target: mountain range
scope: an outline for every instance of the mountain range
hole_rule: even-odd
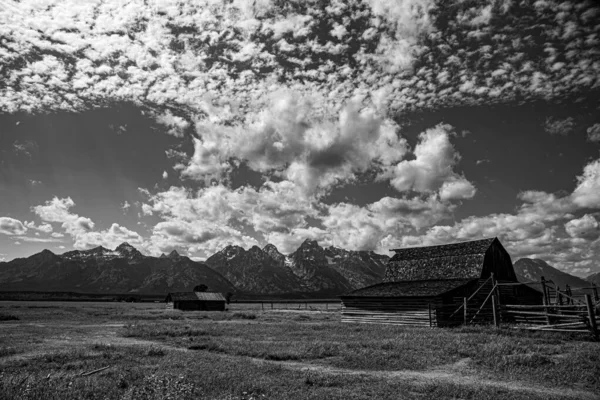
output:
[[[332,247],[323,248],[314,240],[305,240],[295,252],[286,256],[280,253],[274,245],[268,244],[262,249],[255,245],[247,251],[238,246],[228,246],[206,260],[207,265],[224,276],[243,292],[262,294],[301,293],[312,293],[337,294],[381,282],[389,257],[369,251],[350,251]]]
[[[18,258],[8,262],[0,262],[0,290],[21,291],[70,291],[86,293],[165,293],[173,291],[188,291],[198,284],[204,283],[213,291],[264,294],[303,293],[335,295],[357,288],[379,282],[384,272],[388,257],[367,251],[348,251],[332,247],[324,249],[315,241],[306,240],[294,253],[287,256],[280,253],[274,245],[269,244],[262,249],[256,246],[248,250],[235,246],[229,246],[209,258],[206,263],[197,262],[174,251],[167,255],[163,254],[159,257],[145,256],[128,243],[121,244],[114,250],[98,247],[84,251],[75,250],[58,255],[46,250],[26,258]]]
[[[224,292],[235,291],[235,287],[227,279],[204,264],[196,262],[173,251],[168,256],[154,257],[145,256],[128,243],[123,243],[114,250],[99,247],[83,251],[74,250],[57,256],[48,249],[27,258],[19,258],[8,262],[0,263],[0,286],[1,290],[22,291],[71,291],[89,293],[157,293],[181,290],[191,290],[195,285],[205,282],[214,290]]]
[[[188,291],[201,282],[214,291],[262,295],[294,294],[301,295],[336,295],[381,282],[389,257],[369,251],[350,251],[330,246],[323,249],[316,241],[306,240],[292,254],[284,255],[271,243],[262,248],[255,246],[247,250],[238,246],[228,246],[207,259],[205,263],[194,261],[173,251],[169,254],[158,257],[145,256],[126,242],[112,250],[101,247],[81,251],[75,250],[58,255],[46,250],[26,258],[18,258],[8,262],[0,262],[0,291],[69,291],[85,293],[165,293],[173,291]],[[586,280],[567,274],[552,267],[543,260],[523,258],[514,263],[515,272],[521,282],[539,281],[542,276],[563,288],[568,284],[571,288],[589,287],[592,281],[600,286],[600,273],[589,276]]]
[[[514,267],[518,280],[522,282],[540,281],[542,276],[548,281],[551,281],[563,290],[564,290],[568,284],[571,288],[576,288],[590,287],[592,281],[588,281],[593,275],[585,279],[580,278],[561,271],[551,266],[541,259],[536,259],[522,258],[514,263]]]

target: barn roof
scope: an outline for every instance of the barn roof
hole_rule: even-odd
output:
[[[480,277],[485,254],[496,238],[488,238],[480,240],[443,245],[397,249],[393,249],[396,253],[389,261],[384,278],[385,282],[449,279],[474,279]]]
[[[469,255],[474,254],[484,254],[496,238],[487,238],[485,239],[448,244],[442,245],[428,246],[408,248],[392,249],[397,254],[392,258],[399,260],[434,258],[437,257],[445,257]]]
[[[206,301],[226,301],[225,297],[220,293],[216,292],[195,292],[195,294],[199,300]]]
[[[440,280],[406,281],[398,282],[386,282],[377,284],[350,292],[340,297],[348,297],[434,297],[467,284],[474,281],[473,279],[461,279],[447,280],[442,279]]]
[[[170,297],[171,301],[226,301],[225,297],[221,293],[213,292],[173,292],[168,294],[167,299]]]

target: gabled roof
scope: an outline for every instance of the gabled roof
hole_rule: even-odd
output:
[[[341,297],[428,297],[434,297],[467,284],[474,281],[473,279],[455,279],[453,280],[433,280],[413,281],[391,282],[386,282],[359,289],[345,294]]]
[[[226,301],[225,297],[221,293],[213,292],[172,292],[167,295],[167,301],[171,298],[171,301]]]
[[[396,253],[389,261],[383,282],[412,281],[446,279],[474,279],[480,277],[486,252],[497,239],[492,238],[473,241],[443,245],[397,249],[393,249]]]
[[[460,256],[474,254],[484,254],[496,238],[487,238],[485,239],[448,244],[442,245],[428,246],[408,248],[392,249],[396,254],[393,258],[397,260],[418,259],[441,257]]]

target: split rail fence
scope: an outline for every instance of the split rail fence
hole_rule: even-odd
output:
[[[492,277],[493,286],[483,301],[475,306],[468,303],[477,292],[469,298],[464,298],[463,303],[449,316],[451,317],[463,314],[462,324],[474,324],[493,321],[497,327],[502,323],[515,324],[515,328],[539,331],[591,333],[596,339],[600,339],[599,325],[597,313],[600,312],[600,299],[595,284],[588,288],[577,288],[577,294],[567,286],[565,290],[561,290],[551,282],[543,279],[539,282],[528,282],[528,284],[537,284],[541,285],[543,304],[536,305],[514,304],[501,304],[499,300],[503,288],[523,284],[521,283],[505,283],[495,282]],[[588,289],[591,293],[584,293]]]

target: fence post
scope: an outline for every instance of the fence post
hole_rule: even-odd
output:
[[[551,324],[549,313],[549,308],[546,306],[549,306],[546,296],[545,295],[543,299],[544,305],[544,312],[546,316],[546,320],[548,326],[549,325]]]
[[[495,327],[499,327],[499,319],[497,314],[496,297],[495,295],[492,295],[491,301],[492,299],[492,304],[493,318]]]
[[[541,280],[542,289],[543,297],[543,303],[544,305],[548,305],[547,292],[546,282],[544,277],[542,275]]]
[[[561,294],[559,286],[556,286],[557,298],[557,304],[562,305],[563,305],[562,296],[562,292]]]
[[[566,285],[566,292],[569,297],[568,299],[568,303],[570,304],[574,304],[574,302],[572,298],[572,292],[570,287],[567,283]]]
[[[591,296],[587,294],[585,294],[585,298],[588,314],[590,325],[590,327],[595,338],[597,340],[599,339],[599,335],[594,309],[591,298]]]
[[[594,295],[594,297],[595,301],[596,301],[600,300],[600,299],[596,285],[593,281],[592,283],[592,287]]]
[[[261,310],[264,311],[264,302],[261,302]]]
[[[463,298],[464,318],[464,325],[468,324],[467,323],[467,298],[465,297]]]

